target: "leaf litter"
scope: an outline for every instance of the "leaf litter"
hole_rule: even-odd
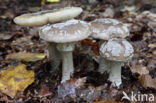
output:
[[[122,2],[106,0],[102,2],[96,2],[96,4],[88,5],[88,0],[72,1],[68,1],[61,0],[60,3],[47,3],[41,6],[41,2],[35,0],[34,2],[25,0],[19,1],[15,0],[7,1],[9,0],[0,1],[0,14],[2,14],[0,22],[1,26],[0,27],[1,32],[0,41],[0,68],[6,68],[10,65],[13,66],[19,64],[22,60],[27,62],[28,69],[36,68],[38,69],[34,69],[36,75],[34,83],[31,86],[24,90],[22,90],[23,93],[15,96],[17,102],[33,103],[40,102],[46,103],[49,102],[55,103],[70,102],[84,103],[89,102],[102,102],[110,103],[121,102],[122,91],[129,93],[132,91],[140,91],[146,93],[151,93],[156,94],[155,83],[156,73],[155,66],[156,68],[155,47],[155,40],[156,35],[155,30],[155,13],[154,0],[147,1],[142,2],[136,1],[136,2],[124,0]],[[39,57],[27,58],[27,56],[22,58],[14,56],[14,58],[6,58],[8,55],[28,52],[29,53],[43,53],[43,56],[46,50],[45,42],[41,41],[36,33],[37,29],[31,32],[29,32],[30,29],[18,26],[13,23],[12,20],[15,16],[32,11],[32,9],[37,7],[39,11],[40,10],[57,8],[66,7],[68,3],[73,6],[81,6],[84,11],[79,18],[83,20],[91,21],[97,18],[104,17],[111,17],[120,20],[128,25],[130,29],[131,35],[126,39],[133,44],[136,52],[136,55],[130,63],[125,66],[122,74],[124,75],[122,79],[124,81],[120,88],[120,89],[110,87],[110,83],[97,73],[95,73],[98,67],[98,63],[89,59],[95,57],[96,60],[99,54],[98,52],[99,40],[83,41],[81,42],[82,44],[79,49],[86,52],[84,53],[74,52],[75,69],[79,72],[73,75],[80,79],[87,76],[87,79],[82,86],[75,86],[74,82],[70,82],[61,87],[60,81],[61,75],[61,71],[58,71],[54,74],[49,74],[50,67],[50,63],[44,56]],[[66,87],[65,91],[67,91],[76,95],[76,97],[67,98],[69,93],[60,92],[61,94],[58,93],[58,87],[60,86],[63,92],[63,87]],[[0,93],[0,101],[5,102],[14,102],[5,95]],[[91,68],[96,69],[92,70],[93,74],[88,72],[86,67],[91,64]],[[132,9],[125,6],[126,4],[131,5],[135,5]],[[86,45],[91,47],[91,49],[87,47],[83,49],[82,45]],[[57,98],[58,94],[66,98],[60,99],[58,96]],[[121,11],[124,6],[128,10]],[[133,74],[140,74],[136,78]],[[70,91],[70,87],[74,88],[72,92]],[[87,55],[88,50],[91,54]],[[79,80],[78,78],[73,81]],[[133,8],[135,7],[135,11]],[[13,60],[17,60],[16,62]]]

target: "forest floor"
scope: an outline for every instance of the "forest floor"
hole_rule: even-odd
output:
[[[129,97],[133,91],[136,95],[147,94],[151,94],[155,96],[155,101],[152,102],[143,100],[138,102],[133,100],[133,103],[150,103],[156,103],[156,2],[153,0],[148,1],[150,2],[134,2],[134,0],[131,0],[131,2],[127,2],[127,0],[123,0],[123,3],[119,0],[115,0],[111,2],[102,2],[91,4],[82,0],[68,0],[70,1],[63,0],[58,3],[48,3],[41,5],[41,0],[1,0],[0,3],[0,70],[6,69],[10,66],[16,66],[19,64],[25,64],[28,70],[35,70],[35,81],[24,90],[24,92],[18,92],[14,98],[12,98],[0,92],[0,103],[93,103],[132,103],[127,100],[121,100],[123,96],[123,90]],[[16,25],[13,21],[14,18],[24,13],[34,12],[42,10],[61,8],[68,6],[75,6],[82,7],[84,11],[77,19],[84,20],[88,22],[98,18],[103,18],[107,17],[116,19],[121,21],[127,25],[130,31],[130,36],[126,38],[134,47],[135,53],[133,58],[130,62],[125,64],[122,68],[122,85],[118,88],[111,86],[111,82],[107,80],[107,74],[102,75],[97,72],[98,64],[92,57],[99,57],[98,49],[99,47],[99,40],[92,40],[88,39],[77,43],[78,47],[73,53],[74,57],[74,63],[75,71],[73,76],[71,80],[63,84],[60,83],[61,77],[61,65],[60,70],[54,73],[50,73],[50,60],[47,58],[40,60],[29,62],[8,59],[7,55],[19,52],[43,53],[47,52],[46,43],[45,41],[40,39],[36,28],[29,28],[23,27]]]

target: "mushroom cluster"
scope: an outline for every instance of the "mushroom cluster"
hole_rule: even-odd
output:
[[[90,28],[89,24],[84,21],[73,19],[76,17],[82,12],[82,8],[78,7],[65,7],[65,8],[54,10],[47,10],[34,13],[30,13],[21,15],[15,18],[14,21],[17,24],[23,26],[29,27],[33,27],[40,26],[39,33],[40,38],[46,41],[49,53],[49,55],[53,62],[51,63],[52,65],[52,72],[55,72],[58,68],[60,64],[60,63],[62,59],[63,64],[62,65],[62,81],[60,82],[63,82],[70,79],[70,77],[72,74],[74,70],[73,63],[72,51],[74,50],[74,42],[77,41],[85,39],[89,36],[91,31]]]
[[[91,24],[92,35],[91,36],[96,39],[100,39],[101,42],[99,43],[101,44],[108,41],[109,40],[113,38],[124,38],[128,36],[129,36],[129,31],[127,27],[122,23],[117,20],[108,18],[99,18],[101,19],[97,19],[93,21],[89,24]],[[101,73],[108,72],[109,74],[109,68],[107,64],[107,61],[104,60],[103,57],[100,57],[99,69],[97,70]]]
[[[62,22],[70,19],[74,19],[73,18],[78,16],[82,12],[82,8],[78,7],[66,7],[64,8],[52,10],[46,10],[33,13],[31,13],[23,14],[14,18],[14,22],[19,25],[21,26],[30,27],[39,27],[49,24],[57,23],[58,22]],[[55,72],[58,68],[60,64],[61,60],[61,57],[59,52],[56,48],[56,43],[54,42],[48,42],[47,40],[47,45],[49,53],[49,57],[50,57],[52,61],[51,64],[52,67],[51,72]]]
[[[108,18],[99,18],[101,19],[97,19],[91,22],[90,21],[91,26],[92,34],[91,36],[96,39],[100,39],[100,49],[99,47],[100,55],[99,66],[98,70],[102,75],[105,71],[106,72],[109,74],[109,80],[112,82],[113,86],[118,86],[122,83],[121,78],[121,67],[126,61],[130,60],[133,55],[134,50],[133,49],[132,45],[127,41],[124,38],[128,36],[130,34],[128,29],[126,25],[117,20]]]
[[[124,63],[124,62],[128,61],[132,58],[133,54],[134,51],[132,46],[129,42],[124,39],[125,37],[129,36],[129,30],[124,24],[117,20],[108,18],[103,18],[97,19],[88,23],[84,21],[74,19],[74,17],[76,17],[82,12],[82,8],[76,7],[66,7],[66,8],[55,10],[48,10],[35,13],[25,14],[22,15],[15,18],[14,21],[17,24],[22,26],[33,27],[40,26],[39,33],[40,38],[46,41],[49,53],[49,57],[53,60],[52,65],[52,70],[55,71],[57,70],[59,66],[61,61],[62,61],[62,79],[61,81],[62,83],[70,79],[70,78],[74,71],[73,58],[72,52],[74,51],[76,41],[80,41],[85,39],[89,37],[89,36],[93,38],[94,39],[100,39],[100,49],[99,47],[100,55],[100,59],[98,71],[102,74],[106,71],[109,75],[109,79],[112,83],[114,86],[118,86],[122,83],[121,78],[121,67]]]

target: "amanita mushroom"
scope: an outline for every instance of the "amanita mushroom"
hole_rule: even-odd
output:
[[[61,22],[67,20],[71,19],[77,16],[82,12],[82,8],[78,7],[66,7],[64,8],[52,10],[38,11],[40,12],[32,13],[24,14],[19,16],[14,19],[14,22],[19,25],[28,27],[32,27],[41,26],[51,23]],[[58,68],[59,64],[60,66],[61,59],[59,51],[56,48],[56,43],[51,43],[47,42],[48,52],[49,50],[49,56],[53,62],[51,62],[51,66],[52,66],[51,72],[55,72]]]
[[[110,70],[109,79],[113,84],[114,86],[118,86],[122,83],[121,78],[121,67],[124,63],[125,62],[131,59],[133,55],[134,50],[133,49],[132,45],[127,41],[125,39],[121,39],[113,38],[115,39],[110,39],[107,43],[103,43],[100,47],[100,55],[103,57],[104,61],[102,62],[107,62],[104,64],[108,66]]]
[[[78,7],[65,7],[65,8],[50,10],[41,11],[34,13],[30,13],[24,14],[14,18],[14,22],[19,25],[28,27],[41,26],[42,26],[49,23],[54,23],[63,21],[67,20],[72,19],[75,17],[76,17],[82,12],[82,8]]]
[[[108,18],[99,18],[101,19],[97,19],[91,22],[90,21],[92,33],[91,36],[96,39],[100,39],[101,43],[100,41],[100,44],[109,40],[109,39],[116,38],[124,38],[129,35],[129,31],[126,25],[125,25],[117,20]],[[105,71],[109,72],[107,65],[107,62],[102,62],[104,61],[102,57],[100,57],[99,65],[99,69],[97,70],[101,73],[104,73]]]
[[[60,82],[65,82],[65,81],[70,79],[70,77],[72,74],[74,70],[73,63],[72,51],[74,50],[74,43],[75,41],[79,41],[87,38],[90,34],[90,29],[89,24],[83,21],[77,20],[72,19],[74,20],[65,21],[67,22],[60,23],[49,25],[44,26],[40,29],[39,33],[41,38],[48,42],[52,42],[57,43],[57,45],[56,47],[61,54],[62,56],[63,65],[62,68],[62,81]]]
[[[91,23],[92,35],[90,35],[94,38],[104,40],[106,41],[112,38],[126,38],[124,37],[129,36],[129,31],[126,25],[125,25],[119,21],[115,19],[105,18],[100,18],[102,19],[97,19],[91,22],[90,25]]]

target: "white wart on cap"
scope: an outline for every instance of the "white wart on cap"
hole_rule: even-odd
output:
[[[89,23],[84,22],[84,21],[72,19],[62,23],[52,24],[46,25],[40,28],[39,32],[40,38],[44,39],[45,41],[59,43],[65,43],[77,41],[82,40],[86,38],[90,35],[90,28],[88,24]]]
[[[102,44],[100,48],[100,55],[109,60],[118,61],[126,61],[132,58],[133,54],[134,51],[132,46],[129,42],[124,39],[120,39],[114,38],[115,39],[111,39],[106,43]]]
[[[78,7],[68,7],[59,9],[51,10],[47,10],[34,13],[30,13],[21,15],[15,18],[14,21],[17,24],[23,26],[33,27],[36,26],[42,26],[49,23],[54,23],[62,21],[71,19],[78,16],[82,11],[82,8]]]
[[[117,20],[108,18],[100,18],[102,19],[97,19],[95,20],[90,23],[91,25],[92,33],[92,37],[99,39],[108,40],[112,38],[124,38],[129,35],[129,31],[126,25],[125,25]]]

